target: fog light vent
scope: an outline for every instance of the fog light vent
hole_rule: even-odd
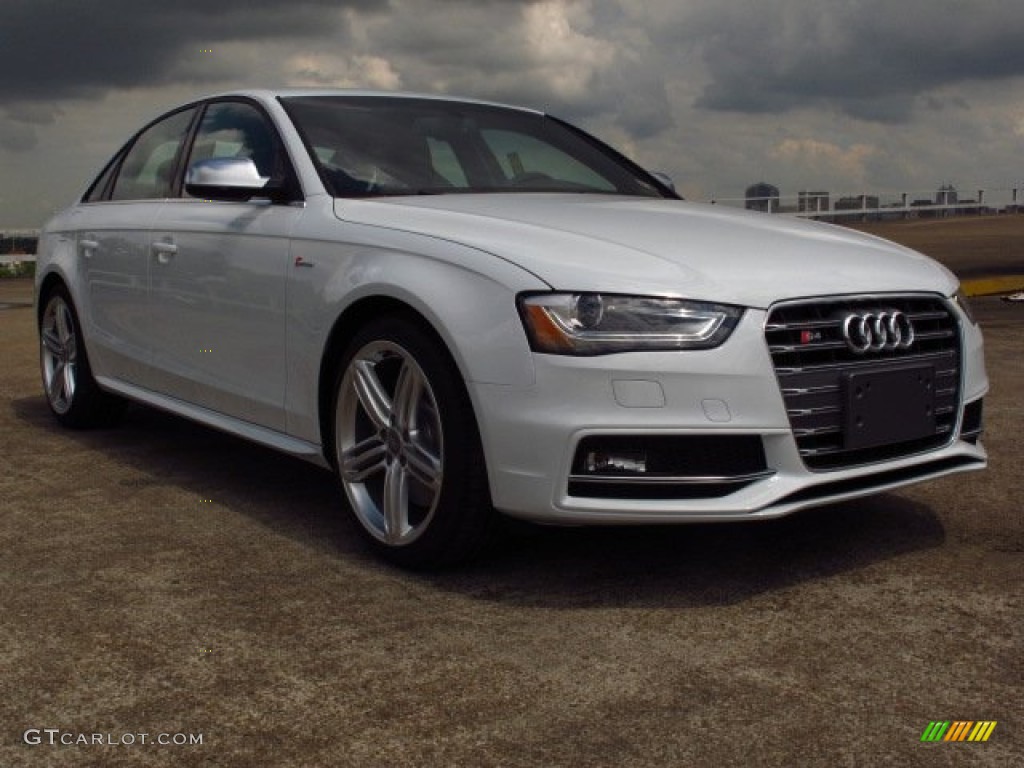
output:
[[[581,440],[575,454],[569,479],[569,495],[582,497],[626,499],[699,499],[725,496],[774,474],[767,466],[762,441],[759,435],[591,435]]]
[[[638,474],[647,473],[647,460],[646,453],[639,451],[622,451],[615,453],[605,453],[597,451],[588,451],[586,455],[585,464],[586,473],[591,474],[625,473]]]

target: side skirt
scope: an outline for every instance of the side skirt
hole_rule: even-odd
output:
[[[99,385],[104,389],[127,398],[174,414],[310,462],[325,469],[332,469],[325,459],[320,445],[299,439],[282,433],[142,388],[106,377],[96,377]]]

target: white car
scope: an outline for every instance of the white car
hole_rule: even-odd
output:
[[[215,96],[170,111],[141,130],[119,151],[77,202],[50,221],[41,236],[36,284],[43,382],[50,407],[60,422],[77,428],[113,419],[126,399],[146,403],[335,469],[354,514],[376,549],[401,564],[432,567],[472,555],[489,534],[496,512],[556,524],[640,524],[756,520],[987,465],[982,441],[982,399],[988,389],[980,334],[950,272],[917,252],[833,226],[684,202],[661,180],[576,128],[539,112],[474,101],[382,92],[246,91]]]

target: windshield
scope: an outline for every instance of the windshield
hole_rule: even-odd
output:
[[[280,99],[304,141],[329,192],[336,197],[362,197],[396,195],[507,192],[564,192],[666,197],[672,195],[642,169],[597,140],[557,120],[540,114],[498,107],[428,99],[366,96],[305,96]]]

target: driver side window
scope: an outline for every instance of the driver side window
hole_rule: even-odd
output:
[[[274,128],[264,114],[251,104],[240,102],[219,102],[208,106],[201,120],[186,166],[188,168],[202,160],[222,158],[249,158],[253,160],[260,175],[276,180],[283,180],[289,175],[286,157]]]

